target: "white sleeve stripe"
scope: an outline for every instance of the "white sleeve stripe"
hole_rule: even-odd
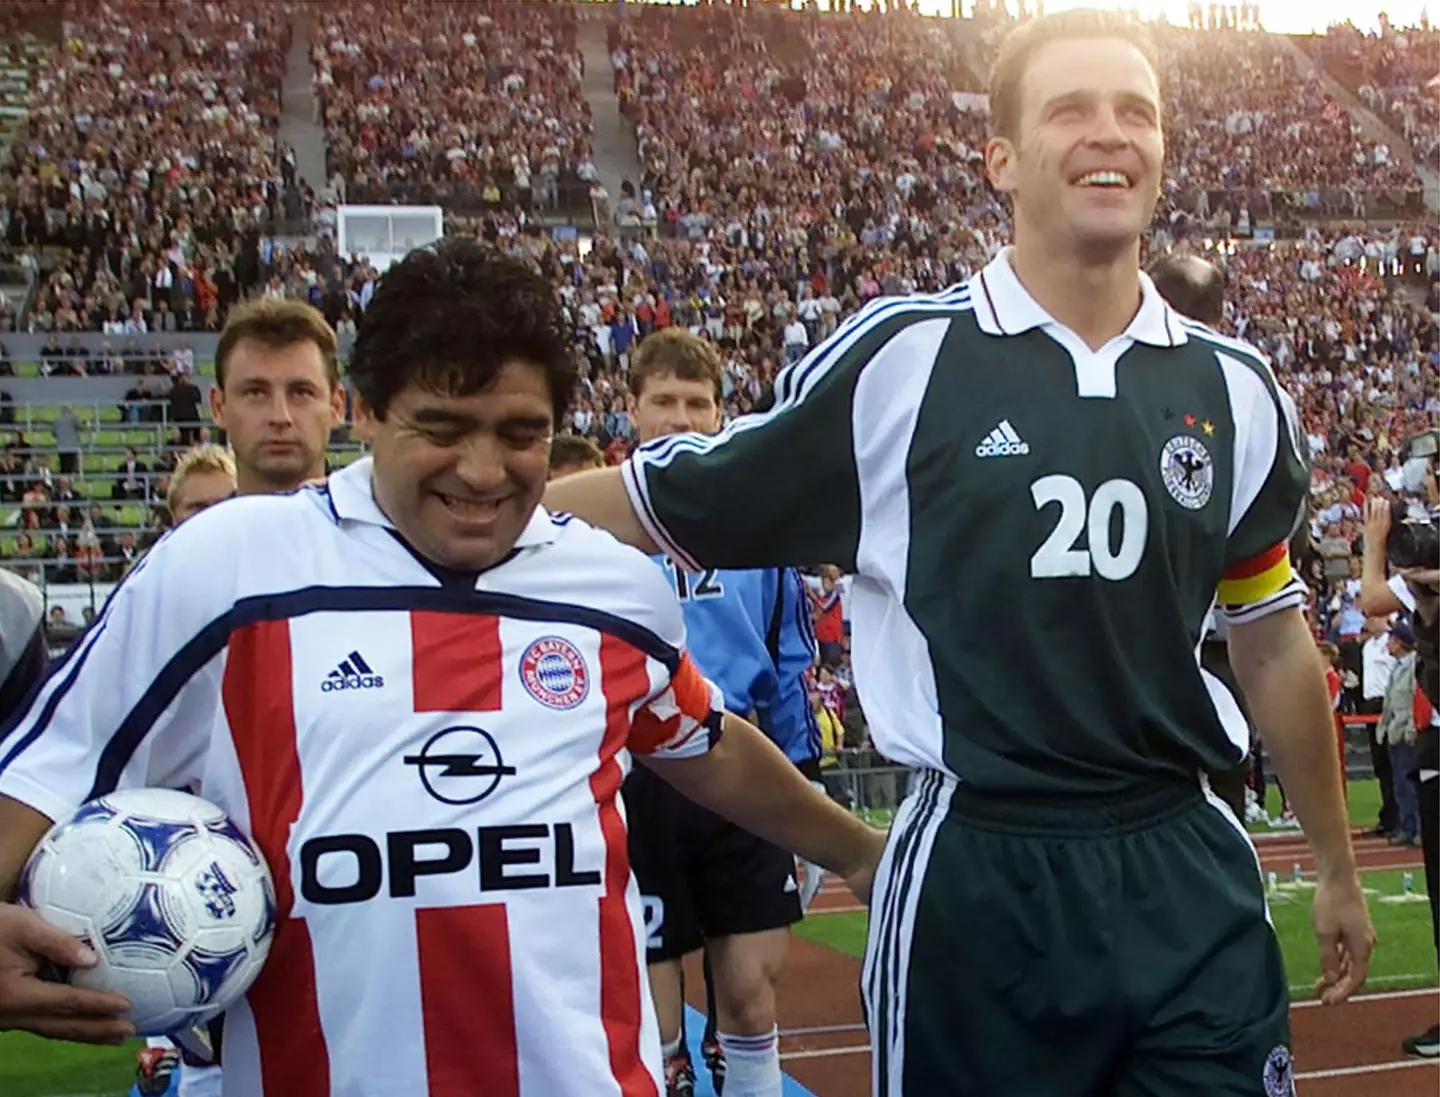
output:
[[[1293,571],[1291,579],[1281,590],[1270,596],[1257,602],[1243,606],[1221,606],[1221,610],[1228,624],[1242,624],[1258,620],[1277,612],[1294,607],[1302,607],[1307,603],[1308,591],[1306,586]]]
[[[861,333],[875,327],[883,313],[886,320],[912,308],[919,310],[938,305],[948,310],[962,308],[969,304],[969,284],[964,282],[933,295],[881,298],[849,317],[830,338],[804,358],[815,358],[814,366],[827,355],[814,353],[823,349],[828,353],[846,336],[854,336],[845,346],[851,347]],[[813,386],[807,378],[798,394],[791,394],[791,384],[800,383],[801,374],[808,367],[804,359],[791,367],[787,367],[776,380],[777,403],[800,399]]]
[[[1268,482],[1278,452],[1279,442],[1274,403],[1262,379],[1245,363],[1231,355],[1214,351],[1231,406],[1234,447],[1231,503],[1227,534],[1233,534]]]
[[[622,480],[633,510],[645,531],[662,551],[688,572],[698,572],[703,570],[697,561],[687,553],[670,537],[650,503],[648,485],[645,475],[628,461],[620,465]]]
[[[856,343],[880,325],[912,312],[918,315],[953,314],[972,310],[967,286],[960,286],[935,296],[882,299],[851,317],[834,335],[814,348],[802,359],[783,370],[775,383],[776,403],[769,411],[736,419],[714,435],[681,434],[654,441],[638,448],[629,460],[638,464],[661,467],[670,463],[677,454],[684,452],[703,454],[717,447],[736,434],[762,426],[801,403]]]

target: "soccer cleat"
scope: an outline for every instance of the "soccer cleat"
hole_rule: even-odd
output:
[[[173,1073],[178,1069],[180,1057],[179,1051],[173,1048],[146,1047],[139,1050],[134,1090],[143,1097],[155,1097],[169,1092]]]
[[[711,1075],[713,1086],[717,1097],[722,1096],[727,1070],[727,1066],[723,1049],[717,1040],[704,1040],[702,1044],[702,1057]]]
[[[1404,1051],[1412,1055],[1431,1059],[1440,1057],[1440,1024],[1422,1034],[1406,1038],[1402,1043]]]
[[[713,1086],[718,1097],[722,1094],[727,1071],[727,1065],[723,1049],[717,1040],[707,1040],[702,1042],[702,1056],[707,1068],[711,1075]]]
[[[666,1088],[666,1097],[694,1097],[696,1084],[694,1068],[688,1056],[681,1054],[667,1061],[665,1070]]]

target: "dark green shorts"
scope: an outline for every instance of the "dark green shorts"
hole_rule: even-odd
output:
[[[919,776],[897,817],[872,896],[870,934],[861,984],[872,1041],[875,1097],[1288,1097],[1293,1093],[1287,987],[1281,954],[1268,917],[1255,849],[1231,813],[1196,787],[1164,785],[1120,801],[1024,802],[977,796],[932,771]]]

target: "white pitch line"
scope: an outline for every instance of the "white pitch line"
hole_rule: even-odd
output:
[[[781,1061],[808,1059],[867,1053],[872,1049],[866,1044],[827,1049],[818,1049],[797,1051],[780,1054]]]
[[[1347,1067],[1296,1073],[1294,1077],[1296,1081],[1303,1081],[1342,1077],[1428,1066],[1432,1067],[1440,1065],[1440,1059],[1410,1059],[1363,1066]]]
[[[867,1027],[862,1023],[853,1023],[808,1027],[780,1030],[778,1034],[780,1038],[812,1036],[865,1031]]]
[[[1413,1068],[1440,1065],[1440,1060],[1430,1059],[1410,1059],[1377,1064],[1301,1072],[1294,1074],[1295,1081],[1320,1080]],[[807,1050],[783,1053],[779,1057],[782,1062],[844,1056],[870,1053],[870,1045],[854,1045],[836,1048]]]
[[[1429,987],[1400,991],[1386,992],[1364,995],[1352,998],[1347,1001],[1346,1005],[1411,998],[1437,995],[1437,987]],[[1318,998],[1292,1003],[1291,1009],[1312,1008],[1323,1004]]]

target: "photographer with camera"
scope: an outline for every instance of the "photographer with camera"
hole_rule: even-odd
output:
[[[1437,641],[1440,630],[1440,537],[1437,533],[1440,497],[1436,481],[1436,453],[1440,446],[1440,432],[1431,430],[1414,439],[1404,467],[1403,494],[1417,498],[1417,504],[1373,498],[1367,502],[1360,608],[1367,614],[1386,615],[1407,610],[1412,616],[1417,655],[1416,682],[1433,710],[1429,726],[1417,735],[1415,768],[1411,774],[1395,773],[1395,780],[1416,780],[1425,873],[1437,954],[1440,948],[1440,838],[1440,670]],[[1402,1042],[1407,1052],[1429,1058],[1440,1056],[1440,1025]]]

